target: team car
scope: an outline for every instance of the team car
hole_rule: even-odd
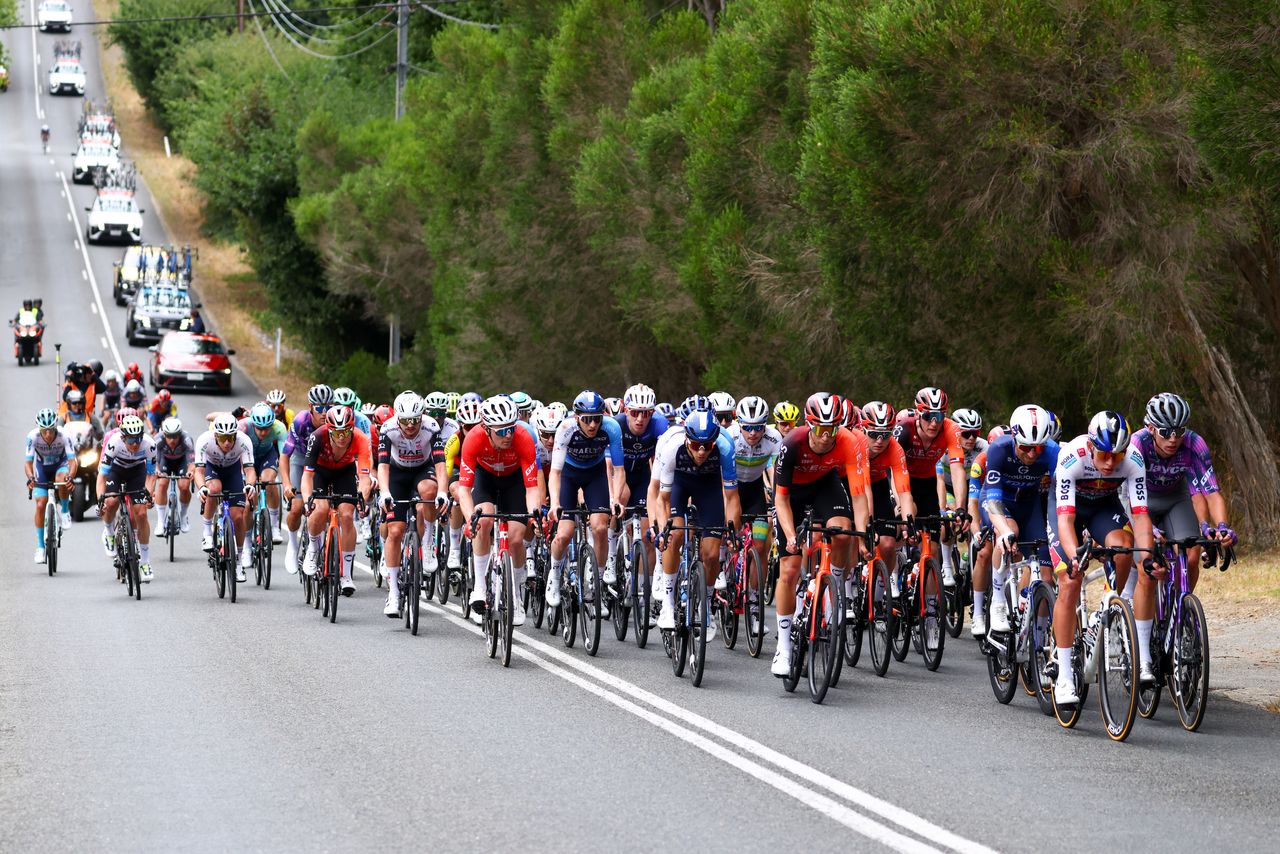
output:
[[[55,31],[70,32],[73,20],[71,5],[63,0],[44,0],[40,4],[37,11],[37,21],[39,29],[44,32],[51,32]]]
[[[108,241],[135,243],[141,243],[144,210],[138,206],[132,192],[113,190],[104,190],[99,192],[92,206],[85,209],[89,212],[86,236],[89,243],[98,243]]]
[[[193,301],[188,289],[169,286],[144,286],[138,290],[131,300],[127,314],[125,331],[130,345],[144,341],[157,342],[170,330],[185,330],[190,325],[192,310],[200,305]]]
[[[56,61],[48,72],[48,90],[51,95],[68,94],[81,95],[85,93],[87,79],[84,67],[78,59],[72,58],[63,58]]]
[[[192,263],[197,254],[192,247],[186,246],[179,250],[171,246],[143,245],[127,247],[120,260],[114,263],[113,297],[117,305],[125,306],[138,288],[144,285],[164,285],[186,288],[192,284]]]
[[[119,153],[109,137],[83,138],[74,154],[73,169],[73,182],[83,184],[92,183],[96,173],[115,169],[120,163]]]

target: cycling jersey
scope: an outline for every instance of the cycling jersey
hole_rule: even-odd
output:
[[[987,464],[987,450],[976,455],[968,473],[968,496],[974,500],[979,499],[982,483],[985,478]],[[1052,474],[1049,479],[1052,483]]]
[[[989,449],[986,439],[978,438],[973,449],[964,451],[963,469],[968,473],[977,455]],[[951,470],[948,459],[939,458],[935,467],[935,473],[942,477],[948,493],[954,493]]]
[[[701,464],[695,462],[685,442],[664,442],[655,461],[654,476],[660,483],[662,491],[671,491],[673,484],[677,478],[685,478],[709,480],[718,473],[723,488],[727,490],[736,489],[738,480],[733,441],[725,431],[721,431],[706,458]]]
[[[176,446],[171,447],[166,439],[162,438],[156,442],[156,458],[162,469],[166,471],[172,471],[176,470],[185,471],[194,461],[194,439],[184,430],[179,437],[179,441]]]
[[[140,442],[132,446],[124,442],[122,433],[117,429],[108,435],[103,447],[100,470],[104,475],[109,473],[113,467],[128,469],[144,465],[148,474],[155,472],[155,443],[153,437],[146,435],[142,436]]]
[[[278,452],[286,440],[289,431],[277,420],[272,422],[265,438],[259,438],[257,432],[247,417],[239,421],[239,431],[249,439],[255,460],[259,460]]]
[[[648,476],[655,453],[658,440],[670,428],[665,416],[655,412],[643,432],[638,435],[631,432],[626,413],[612,417],[620,427],[624,464],[629,476],[633,472],[641,472]]]
[[[887,442],[885,449],[873,457],[869,456],[868,461],[868,480],[870,484],[875,484],[892,476],[892,483],[894,491],[898,493],[904,493],[910,491],[910,481],[906,466],[906,457],[900,445],[891,437]]]
[[[602,463],[607,453],[610,464],[621,467],[624,463],[621,429],[614,418],[605,417],[595,437],[587,437],[580,428],[575,418],[567,418],[557,429],[551,465],[553,471],[562,471],[566,463],[574,468],[587,469]]]
[[[932,442],[926,445],[918,430],[918,418],[912,413],[897,422],[893,435],[904,451],[909,476],[913,478],[934,478],[936,473],[936,463],[945,456],[947,465],[964,462],[964,453],[960,445],[958,427],[949,419],[943,419],[942,428]]]
[[[282,454],[290,456],[297,450],[306,450],[310,436],[320,427],[324,425],[324,420],[322,416],[319,425],[313,423],[311,410],[307,409],[300,412],[294,418],[283,448]]]
[[[758,443],[753,446],[746,439],[739,424],[736,422],[727,429],[734,444],[734,453],[737,472],[737,478],[740,483],[757,481],[763,477],[766,468],[776,456],[782,444],[782,437],[773,427],[766,427]]]
[[[25,457],[26,461],[37,463],[44,468],[55,470],[66,464],[74,455],[74,449],[70,438],[59,429],[55,429],[55,436],[51,442],[46,442],[39,428],[34,428],[27,434]]]
[[[1140,452],[1146,467],[1147,484],[1152,495],[1180,493],[1185,486],[1193,496],[1220,492],[1208,446],[1202,436],[1189,430],[1185,434],[1181,445],[1170,457],[1162,457],[1155,448],[1155,436],[1149,428],[1143,428],[1133,435],[1132,443]]]
[[[868,484],[867,441],[865,434],[839,429],[833,449],[824,454],[819,454],[810,447],[809,436],[811,428],[807,424],[797,428],[785,437],[777,457],[775,476],[776,490],[779,495],[786,495],[793,487],[811,483],[834,471],[846,478],[851,496],[863,494]]]
[[[224,449],[218,445],[217,438],[211,429],[198,436],[195,442],[195,462],[197,466],[206,467],[224,468],[237,465],[243,466],[252,465],[254,460],[253,449],[248,436],[237,430],[234,441],[228,449]]]
[[[1083,435],[1061,447],[1055,473],[1056,487],[1054,497],[1058,514],[1075,513],[1077,498],[1091,502],[1118,497],[1121,487],[1127,488],[1132,515],[1147,514],[1146,478],[1144,458],[1138,448],[1132,443],[1114,474],[1104,476],[1095,466],[1088,445],[1088,435]]]
[[[147,408],[148,417],[155,428],[166,418],[177,415],[178,409],[176,402],[170,400],[167,405],[158,398],[151,401]]]
[[[461,450],[462,432],[456,432],[445,441],[445,470],[446,478],[452,479],[456,468]]]
[[[102,393],[103,410],[105,411],[119,408],[123,393],[123,389],[118,383],[114,386],[108,385]]]
[[[1056,441],[1048,441],[1039,457],[1028,465],[1017,458],[1014,437],[1005,435],[999,438],[986,449],[986,466],[979,498],[982,503],[989,501],[1010,502],[1023,502],[1040,497],[1045,480],[1053,477],[1059,461],[1060,447]]]
[[[335,470],[354,465],[360,474],[368,474],[371,468],[371,451],[368,436],[356,429],[352,432],[350,441],[344,451],[339,455],[329,439],[330,428],[326,423],[311,434],[307,441],[304,465],[306,471],[316,472],[317,468]]]
[[[421,425],[416,435],[412,437],[406,436],[398,423],[392,422],[385,424],[380,432],[378,451],[378,463],[400,468],[412,468],[444,461],[445,455],[444,447],[440,437],[440,426],[432,417],[423,417]]]
[[[462,443],[460,476],[459,483],[466,488],[475,485],[477,469],[482,469],[497,477],[521,475],[526,489],[538,486],[537,474],[539,470],[533,441],[527,432],[519,429],[514,431],[511,446],[504,450],[495,449],[485,429],[472,429]]]

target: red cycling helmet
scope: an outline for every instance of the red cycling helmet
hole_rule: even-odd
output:
[[[914,401],[917,412],[939,411],[944,412],[948,411],[949,405],[948,395],[942,389],[935,387],[923,387],[917,393]]]
[[[894,429],[895,423],[895,412],[892,406],[882,401],[869,401],[862,409],[861,425],[866,429],[878,431],[888,431]]]
[[[166,388],[162,388],[157,392],[156,399],[160,401],[167,402],[171,400],[172,396],[170,391]]]
[[[331,430],[349,430],[354,428],[354,416],[350,407],[339,405],[335,405],[328,410],[326,414],[326,423]]]
[[[375,409],[373,415],[374,420],[379,426],[383,424],[394,416],[394,411],[390,405],[382,404]]]
[[[990,430],[987,437],[988,443],[993,443],[999,438],[1007,434],[1008,428],[1004,425],[997,425]]]
[[[842,404],[838,396],[827,392],[819,392],[810,396],[806,402],[805,413],[806,422],[810,424],[829,425],[836,425],[842,423],[843,413]]]

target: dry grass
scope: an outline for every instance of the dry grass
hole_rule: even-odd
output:
[[[281,372],[274,369],[274,329],[269,333],[261,328],[253,316],[267,307],[266,298],[239,246],[212,241],[202,235],[203,215],[201,197],[193,184],[196,166],[183,156],[165,157],[164,136],[147,115],[143,102],[128,78],[119,46],[106,47],[104,34],[101,57],[105,88],[113,104],[126,153],[133,159],[155,199],[162,222],[175,244],[189,244],[199,249],[195,270],[196,286],[207,320],[237,353],[235,360],[238,372],[261,389],[284,388],[292,403],[303,399],[311,381],[310,363],[300,349],[287,342]],[[93,0],[94,13],[100,19],[112,18],[117,10],[119,0]]]
[[[1225,574],[1216,569],[1202,570],[1196,593],[1211,611],[1218,614],[1245,616],[1280,615],[1280,550],[1247,552],[1241,555]]]

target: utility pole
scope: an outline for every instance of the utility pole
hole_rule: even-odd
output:
[[[243,33],[245,24],[244,20],[245,0],[237,0],[237,27],[238,33]]]
[[[408,61],[408,35],[409,5],[408,0],[399,0],[397,11],[397,51],[396,74],[395,117],[397,122],[403,119],[405,108],[405,89],[407,81]],[[393,312],[389,319],[389,364],[398,364],[401,359],[401,345],[400,322],[398,313]]]

